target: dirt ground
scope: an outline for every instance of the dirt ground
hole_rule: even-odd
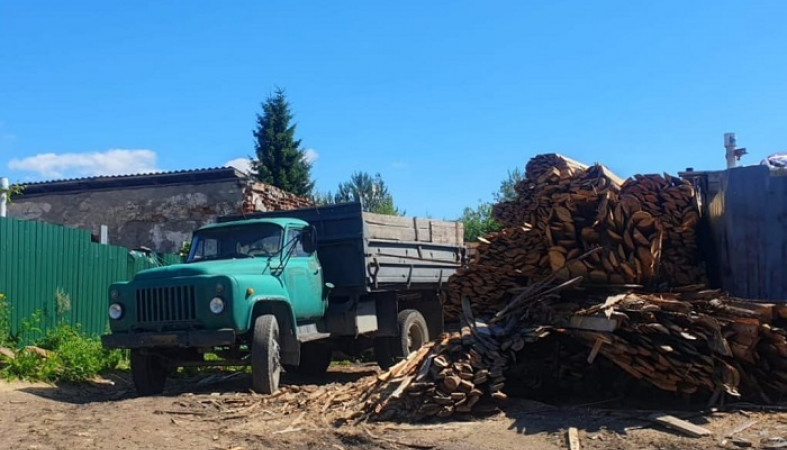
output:
[[[0,381],[0,448],[5,449],[283,449],[390,449],[405,448],[428,449],[547,449],[568,448],[567,433],[569,427],[577,427],[582,449],[696,449],[719,448],[787,448],[787,412],[765,412],[750,408],[700,414],[691,410],[665,411],[713,431],[711,437],[691,438],[663,428],[646,418],[655,411],[628,409],[618,400],[599,403],[551,405],[522,399],[509,399],[502,412],[467,419],[413,424],[378,422],[338,426],[330,420],[331,410],[321,414],[258,408],[260,397],[250,393],[248,376],[243,373],[231,374],[203,374],[197,377],[172,380],[163,396],[136,398],[126,374],[107,376],[114,384],[88,384],[59,386]],[[369,366],[331,367],[327,383],[345,383],[373,373],[375,369]],[[317,387],[300,380],[285,376],[283,381],[301,392],[318,392]]]

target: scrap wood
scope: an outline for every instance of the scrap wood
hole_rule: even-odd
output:
[[[736,427],[724,436],[729,438],[738,433],[742,432],[758,423],[760,421],[755,419],[756,420],[751,420],[743,424]]]
[[[692,437],[702,437],[712,435],[711,431],[705,428],[696,425],[671,415],[667,415],[659,413],[655,413],[647,418],[667,427],[681,432]]]
[[[573,427],[569,427],[567,434],[567,438],[568,444],[570,450],[581,450],[581,447],[577,428]]]
[[[429,450],[435,447],[435,445],[427,444],[421,444],[390,438],[379,436],[371,432],[368,427],[362,426],[364,432],[370,437],[376,440],[379,440],[395,444],[412,448]]]
[[[4,347],[0,347],[0,356],[1,356],[7,359],[11,360],[15,359],[16,355],[16,353],[12,350],[8,348]]]

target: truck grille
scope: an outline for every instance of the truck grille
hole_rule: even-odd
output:
[[[175,286],[171,287],[165,287],[136,289],[137,317],[137,322],[167,322],[192,321],[196,319],[195,312],[195,286]]]

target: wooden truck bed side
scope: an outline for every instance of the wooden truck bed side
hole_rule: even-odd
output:
[[[256,218],[292,217],[304,220],[316,227],[318,242],[318,254],[324,271],[325,281],[334,284],[336,296],[418,288],[425,289],[437,288],[461,266],[464,254],[463,243],[463,227],[461,223],[375,214],[362,211],[360,203],[346,203],[285,211],[263,212],[220,218],[220,222]]]

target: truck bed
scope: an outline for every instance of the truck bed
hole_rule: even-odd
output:
[[[360,203],[346,203],[285,211],[260,212],[219,218],[219,222],[257,218],[291,217],[305,220],[317,229],[318,253],[323,269],[325,281],[335,285],[335,295],[408,289],[428,289],[437,288],[461,266],[464,255],[462,223],[384,215],[363,212]]]

